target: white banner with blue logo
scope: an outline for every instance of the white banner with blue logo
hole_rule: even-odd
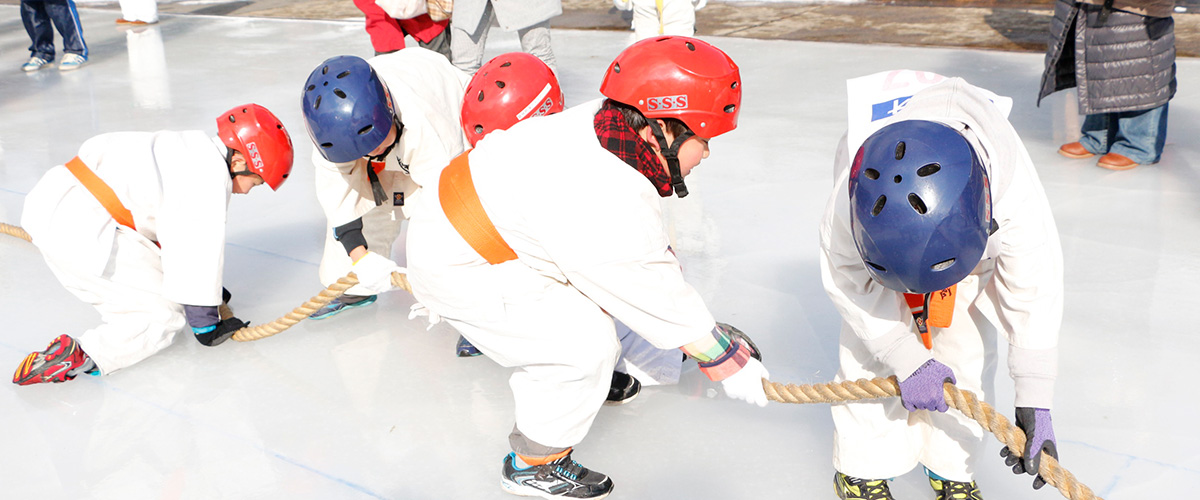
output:
[[[848,126],[847,146],[849,151],[854,152],[868,136],[888,123],[887,119],[893,116],[904,107],[911,96],[924,89],[945,81],[947,77],[931,72],[911,70],[892,70],[847,80]],[[989,98],[1001,111],[1007,119],[1012,107],[1012,98],[999,96],[984,89],[979,89],[987,94]]]

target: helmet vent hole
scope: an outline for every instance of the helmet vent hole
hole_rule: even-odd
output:
[[[930,163],[920,167],[917,171],[917,175],[920,177],[925,177],[934,174],[940,170],[940,165],[937,163]]]
[[[327,65],[323,67],[321,71],[322,75],[324,75],[328,74],[329,70],[329,66]]]
[[[864,175],[869,179],[873,180],[877,180],[881,174],[877,170],[872,168],[869,168],[864,171]]]
[[[345,99],[347,96],[345,92],[340,89],[336,88],[333,91],[334,94],[340,98]]]
[[[484,127],[480,124],[478,124],[474,126],[474,130],[476,134],[483,134],[484,130]]]
[[[685,45],[688,49],[689,50],[694,52],[696,49],[693,43],[689,42],[686,42]]]
[[[508,67],[512,65],[511,61],[507,61],[500,65],[500,67]]]
[[[882,272],[886,272],[887,271],[884,267],[879,265],[872,262],[867,261],[866,264],[878,271]]]
[[[621,69],[619,63],[614,63],[613,68],[614,73],[620,73],[621,71]]]
[[[337,79],[341,79],[346,77],[350,75],[350,71],[346,70],[338,74],[335,78]]]
[[[902,180],[903,180],[901,175],[895,175],[893,179],[894,183],[898,184],[902,182]]]
[[[878,216],[881,212],[885,205],[887,201],[886,195],[881,195],[876,201],[871,211],[871,216]]]
[[[321,147],[326,149],[334,147],[333,146],[333,144],[328,142],[321,144]]]
[[[735,104],[731,104],[724,107],[723,110],[726,113],[734,113],[736,110],[736,106]]]
[[[506,84],[504,81],[497,80],[496,82],[495,80],[495,84],[497,87],[502,89],[505,88]]]
[[[317,97],[314,102],[313,108],[314,110],[319,109],[320,103],[321,105],[322,96],[317,96]]]
[[[480,103],[481,102],[483,101],[485,96],[483,91],[479,91],[478,94],[477,99]]]
[[[951,267],[955,262],[955,258],[951,258],[944,261],[935,264],[931,266],[931,270],[936,272],[945,270]]]
[[[230,123],[236,123],[236,119],[234,115],[230,115],[229,114],[228,119]]]
[[[373,129],[373,125],[368,125],[358,130],[358,135],[364,135],[372,131]]]
[[[906,149],[906,144],[902,141],[897,143],[894,153],[894,157],[896,160],[900,160],[904,158]]]
[[[907,197],[908,201],[913,208],[918,214],[924,215],[928,212],[927,207],[923,201],[919,196],[914,193],[910,193]]]
[[[731,83],[731,89],[737,89],[739,86],[739,82],[735,81]]]
[[[307,91],[311,91],[315,89],[315,85],[309,85],[306,89]]]

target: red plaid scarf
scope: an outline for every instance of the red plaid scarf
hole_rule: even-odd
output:
[[[607,99],[601,109],[595,114],[594,125],[598,140],[604,148],[643,174],[656,188],[661,197],[669,197],[673,192],[668,174],[661,161],[650,144],[641,138],[626,121],[623,114]]]

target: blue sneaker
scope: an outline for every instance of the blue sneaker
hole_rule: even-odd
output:
[[[456,355],[459,357],[473,357],[481,355],[481,352],[464,337],[460,335],[456,347]]]
[[[310,319],[318,320],[327,318],[337,314],[347,309],[370,305],[376,301],[378,295],[362,296],[358,296],[342,295],[316,311],[309,316]]]
[[[596,499],[604,498],[612,491],[613,483],[609,477],[604,474],[588,469],[571,459],[571,453],[550,463],[522,468],[516,467],[514,454],[510,453],[504,458],[503,465],[502,488],[509,493],[521,496],[536,496],[548,499],[571,498]]]
[[[22,65],[21,69],[26,72],[31,72],[36,71],[46,66],[51,64],[51,61],[38,57],[34,56],[29,59],[29,61]]]
[[[77,69],[87,61],[87,59],[79,54],[67,53],[64,56],[58,67],[59,71],[69,71]]]

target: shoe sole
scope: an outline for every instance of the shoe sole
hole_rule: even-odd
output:
[[[1098,162],[1097,165],[1102,168],[1114,171],[1123,171],[1132,169],[1140,165],[1136,163],[1124,166]]]
[[[318,316],[310,316],[307,318],[314,320],[322,320],[338,314],[347,310],[372,304],[377,300],[375,299],[370,299],[368,300],[364,300],[350,304],[343,304],[343,307]]]
[[[549,500],[554,500],[566,498],[571,498],[558,495],[553,495],[538,489],[521,485],[511,481],[506,478],[501,478],[501,488],[507,493],[518,496],[529,497],[540,497]],[[612,489],[601,495],[591,498],[596,500],[604,498],[610,494]]]
[[[620,406],[628,403],[632,401],[637,398],[641,391],[623,400],[605,400],[604,405],[607,406]]]

